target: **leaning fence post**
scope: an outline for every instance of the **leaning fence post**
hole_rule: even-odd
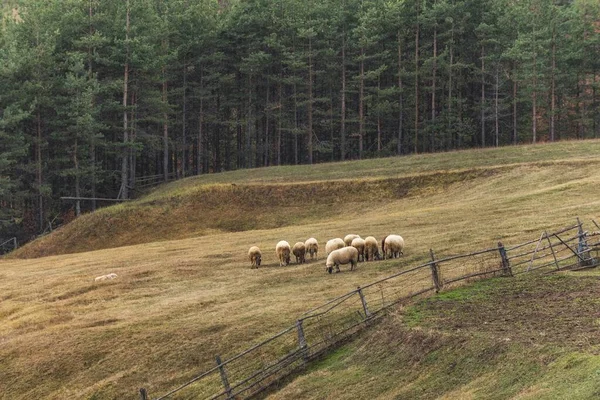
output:
[[[148,397],[147,392],[145,388],[140,388],[139,391],[140,396],[140,400],[148,400]]]
[[[296,323],[298,339],[299,347],[302,353],[302,354],[304,361],[308,361],[308,354],[307,347],[308,347],[303,327],[303,320],[299,319]]]
[[[227,375],[223,364],[219,355],[217,355],[216,358],[217,365],[219,369],[221,379],[227,395],[227,399],[231,399],[232,398],[231,394],[231,390]]]
[[[431,248],[430,253],[432,261],[430,264],[432,275],[433,284],[434,284],[436,293],[439,293],[443,286],[443,283],[441,279],[440,280],[441,276],[439,267],[435,261],[435,256],[434,252]]]
[[[498,242],[498,247],[502,263],[503,275],[506,276],[513,276],[512,271],[509,260],[507,256],[506,250],[502,242]]]
[[[367,319],[371,317],[371,314],[369,310],[368,311],[367,303],[361,288],[359,285],[357,288],[357,291],[360,297],[365,315],[365,319]]]

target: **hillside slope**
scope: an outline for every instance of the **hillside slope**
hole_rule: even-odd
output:
[[[186,197],[195,194],[211,204],[230,201],[232,186],[201,186],[202,179],[215,179],[221,175],[190,179],[162,187],[143,199],[80,218],[61,232],[82,232],[77,241],[100,246],[105,239],[112,245],[124,244],[135,225],[160,230],[138,211],[164,208],[170,217],[161,220],[169,234],[193,237],[168,241],[160,234],[139,230],[150,243],[32,259],[0,259],[0,392],[9,399],[135,399],[140,386],[148,389],[153,399],[213,366],[216,353],[225,359],[289,326],[301,313],[336,296],[420,262],[433,247],[439,257],[495,246],[497,239],[512,244],[539,237],[541,231],[573,224],[575,217],[600,219],[600,141],[468,152],[346,163],[336,182],[320,182],[306,174],[306,168],[337,171],[338,164],[299,167],[297,177],[289,170],[286,183],[252,181],[256,171],[237,171],[231,174],[246,208],[226,220],[235,223],[251,212],[283,223],[264,230],[266,224],[253,222],[240,231],[209,227],[200,237],[192,219],[186,205],[201,207]],[[274,247],[282,238],[292,243],[313,236],[323,245],[325,240],[351,233],[381,237],[392,232],[402,234],[407,245],[402,259],[359,264],[355,271],[326,275],[323,254],[315,262],[278,268]],[[70,251],[68,240],[58,240],[58,232],[22,250],[21,256],[41,245],[53,253]],[[263,249],[263,265],[259,270],[250,270],[246,251],[254,244]],[[263,187],[284,188],[275,196],[254,197]],[[206,388],[192,385],[180,398],[199,396]],[[94,277],[114,272],[118,279],[96,284]],[[126,224],[115,218],[108,229],[98,222],[121,213]],[[399,168],[370,173],[386,162],[399,163]],[[530,148],[533,156],[515,164],[514,154],[522,154]],[[291,211],[287,200],[277,197],[291,195],[300,202]],[[319,187],[319,196],[314,196],[305,183]],[[88,232],[98,229],[98,239],[88,239]],[[427,166],[436,164],[438,169],[426,171]],[[240,183],[245,173],[247,184]]]
[[[600,293],[600,281],[597,276],[556,275],[543,277],[497,278],[441,294],[400,310],[371,330],[364,331],[361,337],[310,367],[305,374],[297,378],[269,399],[503,399],[594,399],[600,397],[600,383],[597,378],[600,371],[600,332],[598,328],[598,297]]]
[[[451,184],[512,171],[534,171],[541,168],[571,169],[600,163],[600,140],[496,148],[324,164],[264,168],[198,176],[164,185],[138,200],[102,209],[94,213],[84,215],[66,226],[19,249],[10,257],[27,258],[96,250],[158,241],[188,238],[218,233],[278,228],[303,223],[314,223],[407,197],[415,198],[445,191]]]

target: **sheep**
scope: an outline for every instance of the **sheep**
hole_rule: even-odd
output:
[[[380,257],[377,239],[372,236],[370,236],[365,239],[365,260],[368,261],[378,260],[381,258]]]
[[[385,249],[383,250],[385,258],[399,258],[403,253],[404,244],[404,240],[401,236],[397,235],[389,235],[384,238]]]
[[[117,276],[117,274],[113,273],[112,273],[105,275],[96,277],[95,280],[95,282],[107,280],[111,280],[116,278]]]
[[[336,272],[340,272],[339,265],[351,263],[351,272],[356,267],[358,260],[358,250],[353,247],[343,247],[345,248],[338,249],[331,252],[328,256],[326,264],[326,271],[331,274],[335,265],[336,269]]]
[[[280,266],[287,266],[290,262],[290,253],[291,251],[290,246],[288,242],[283,240],[279,242],[278,242],[276,246],[276,253],[280,263]]]
[[[354,238],[350,245],[358,250],[359,257],[359,261],[366,261],[365,260],[365,240],[361,238]],[[361,259],[362,256],[362,260]]]
[[[318,243],[318,241],[314,238],[308,238],[310,239],[306,240],[305,245],[306,253],[310,254],[311,259],[313,259],[313,257],[317,258],[318,248],[319,248]]]
[[[351,246],[352,240],[354,240],[356,238],[360,238],[360,236],[355,234],[349,234],[345,236],[344,241],[345,245],[347,246]]]
[[[326,254],[329,255],[332,251],[345,247],[345,245],[344,241],[340,238],[330,239],[326,244]]]
[[[302,242],[296,242],[292,249],[292,252],[296,258],[296,263],[304,263],[305,261],[306,245]]]
[[[260,250],[257,246],[253,246],[249,249],[248,254],[248,256],[251,263],[251,269],[260,267],[262,255]]]

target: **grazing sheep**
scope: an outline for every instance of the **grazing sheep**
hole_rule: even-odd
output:
[[[358,251],[359,257],[359,261],[360,261],[365,261],[365,240],[361,238],[356,238],[352,240],[351,245],[353,247],[357,249]],[[361,259],[362,256],[362,260]]]
[[[260,250],[257,246],[253,246],[249,249],[248,256],[251,263],[251,269],[260,267],[262,255]]]
[[[305,243],[306,253],[310,254],[310,258],[313,259],[313,257],[317,257],[318,250],[319,246],[318,245],[318,241],[314,238],[309,238]]]
[[[347,246],[351,246],[352,241],[357,238],[360,238],[360,236],[355,234],[349,234],[345,236],[344,241],[345,245]]]
[[[399,258],[402,254],[403,256],[404,241],[402,237],[398,235],[388,235],[384,240],[385,247],[384,252],[384,258]]]
[[[290,255],[291,251],[289,243],[286,241],[281,241],[277,243],[276,248],[276,253],[280,263],[280,266],[287,266],[290,262],[291,255],[290,257]]]
[[[112,273],[105,275],[96,277],[95,280],[95,282],[107,280],[111,280],[116,278],[117,276],[117,274],[113,273]]]
[[[296,242],[292,249],[292,252],[296,258],[296,263],[304,263],[305,261],[306,245],[302,242]]]
[[[340,238],[330,239],[326,244],[326,254],[328,255],[333,251],[345,247],[345,245],[344,241]]]
[[[368,261],[378,260],[381,258],[379,252],[378,243],[375,237],[370,236],[365,239],[365,260]]]
[[[350,270],[354,270],[357,264],[358,260],[358,250],[353,247],[345,247],[340,249],[332,251],[328,256],[326,264],[326,271],[331,274],[335,265],[336,269],[336,272],[339,272],[339,264],[351,264]]]

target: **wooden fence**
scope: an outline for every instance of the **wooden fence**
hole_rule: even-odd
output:
[[[392,306],[418,296],[422,296],[450,288],[469,281],[497,276],[509,277],[520,274],[537,272],[548,273],[568,269],[590,268],[597,265],[597,253],[600,248],[600,241],[590,240],[600,237],[600,227],[593,221],[599,232],[585,232],[578,218],[576,224],[550,233],[545,231],[536,239],[506,248],[500,241],[495,247],[467,254],[436,258],[434,251],[430,250],[428,261],[358,288],[304,313],[292,324],[280,332],[238,354],[223,360],[216,355],[214,367],[200,374],[155,400],[178,398],[231,399],[248,398],[263,391],[282,379],[303,368],[309,361],[318,357],[372,322]],[[150,398],[146,389],[142,388],[139,393],[141,399],[146,400]]]
[[[17,249],[18,247],[18,242],[16,237],[11,238],[5,241],[0,240],[0,255],[5,254]]]

